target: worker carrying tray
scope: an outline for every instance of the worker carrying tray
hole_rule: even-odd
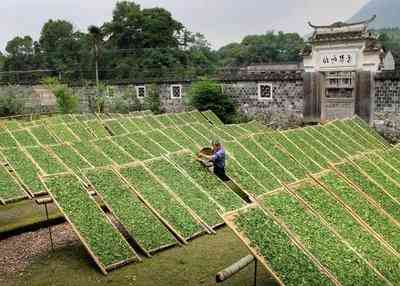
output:
[[[227,181],[231,180],[226,176],[225,170],[225,166],[226,156],[225,151],[219,139],[214,139],[212,142],[212,148],[203,148],[199,153],[196,159],[204,165],[204,166],[209,167],[213,166],[213,171],[215,175],[219,177],[223,181]]]

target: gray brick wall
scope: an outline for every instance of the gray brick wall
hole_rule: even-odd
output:
[[[240,111],[245,114],[252,116],[259,115],[282,114],[302,118],[304,105],[303,100],[304,96],[303,85],[303,81],[299,78],[292,78],[282,77],[281,81],[276,78],[259,79],[231,79],[228,81],[220,81],[224,91],[230,95],[238,106]],[[375,91],[374,108],[375,120],[384,120],[388,118],[400,117],[400,79],[378,77],[375,81]],[[186,108],[185,101],[190,89],[191,84],[187,82],[173,82],[169,83],[159,83],[157,87],[161,98],[162,110],[166,112],[183,112]],[[32,87],[26,86],[0,86],[0,96],[4,95],[11,92],[19,95],[25,106],[24,111],[26,113],[46,111],[35,95]],[[95,87],[74,87],[74,92],[80,97],[80,112],[88,112],[90,104],[93,100],[96,94]],[[108,104],[107,111],[111,111],[113,99],[123,97],[132,99],[137,96],[135,86],[131,85],[129,86],[118,86],[112,87],[113,96],[107,99]],[[258,95],[258,83],[267,83],[272,84],[272,100],[260,99]],[[171,98],[171,85],[178,84],[182,85],[182,98]],[[147,90],[151,86],[146,84]]]
[[[283,113],[294,114],[301,116],[303,108],[303,88],[302,81],[277,81],[271,82],[273,89],[272,100],[259,99],[258,94],[258,81],[234,81],[232,82],[225,82],[221,83],[225,92],[232,96],[240,111],[246,114],[254,116],[258,114],[275,113]],[[160,95],[161,107],[164,112],[180,112],[185,111],[186,107],[185,101],[191,86],[189,82],[162,83],[156,86]],[[136,91],[135,86],[112,86],[109,93],[113,96],[106,96],[106,111],[112,112],[114,101],[121,98],[132,100],[136,95]],[[90,112],[90,104],[94,105],[94,99],[96,95],[96,91],[95,87],[74,87],[73,91],[80,99],[79,112]],[[21,95],[21,100],[26,101],[27,112],[39,112],[32,106],[37,106],[41,104],[35,101],[31,87],[19,87],[14,89]],[[182,85],[182,98],[172,98],[171,93],[171,85]],[[0,94],[6,92],[8,88],[4,87],[0,87]],[[146,84],[147,92],[151,86]],[[141,103],[145,100],[140,99]]]
[[[162,84],[158,85],[161,103],[161,107],[164,112],[172,113],[177,112],[184,112],[186,107],[184,101],[186,96],[188,95],[188,91],[190,90],[191,84],[185,83],[174,83],[172,84]],[[172,98],[171,93],[171,86],[173,85],[181,85],[182,87],[182,97],[180,98]]]
[[[303,81],[286,81],[260,82],[249,81],[247,82],[239,82],[223,83],[223,90],[232,97],[242,113],[253,116],[258,114],[277,113],[286,113],[289,115],[295,115],[301,117],[303,112],[303,97],[304,99],[303,85]],[[272,99],[260,99],[258,92],[258,83],[266,83],[272,85]]]
[[[375,80],[375,112],[379,113],[383,113],[387,112],[392,113],[392,112],[399,113],[400,111],[400,80]]]

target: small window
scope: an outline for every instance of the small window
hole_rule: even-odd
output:
[[[171,98],[173,98],[177,99],[182,97],[182,85],[172,85],[171,88]]]
[[[273,95],[273,89],[272,84],[262,83],[258,85],[258,93],[259,99],[267,100],[271,100]]]
[[[138,98],[144,98],[146,95],[146,87],[144,86],[137,86],[136,89],[136,93]]]

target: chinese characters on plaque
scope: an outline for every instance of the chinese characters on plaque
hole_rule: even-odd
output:
[[[336,53],[325,53],[321,54],[320,65],[322,67],[332,67],[351,66],[355,66],[356,64],[356,53],[354,52],[338,52]]]

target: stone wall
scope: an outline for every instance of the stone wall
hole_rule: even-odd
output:
[[[41,112],[41,108],[40,103],[38,100],[37,95],[34,90],[31,86],[21,86],[18,85],[14,86],[0,86],[0,96],[3,100],[7,100],[9,105],[14,105],[13,109],[17,112],[24,114]]]
[[[332,120],[339,118],[349,118],[354,116],[355,114],[355,105],[353,100],[352,99],[348,100],[344,99],[336,99],[334,100],[325,100],[324,107],[323,120],[329,121]]]
[[[378,113],[394,113],[392,112],[399,113],[400,111],[400,80],[390,79],[387,80],[383,79],[377,79],[375,82],[375,112]]]
[[[139,101],[143,108],[143,105],[145,101],[143,98],[137,98],[136,89],[134,85],[126,85],[122,86],[109,86],[105,92],[104,96],[105,102],[105,112],[124,112],[120,109],[128,109],[132,111],[136,108],[138,108]],[[181,112],[185,111],[184,99],[190,88],[190,83],[161,83],[156,85],[160,97],[161,105],[161,109],[165,112],[171,113],[176,112]],[[95,105],[95,101],[96,91],[95,87],[84,87],[80,88],[74,88],[74,92],[79,95],[80,101],[80,112],[88,112],[91,106]],[[176,85],[182,85],[182,98],[171,98],[171,85]],[[140,86],[145,86],[148,94],[152,84],[140,84]]]
[[[223,90],[233,98],[238,107],[240,112],[248,116],[257,116],[269,120],[282,121],[292,117],[301,120],[303,111],[303,84],[300,72],[276,72],[259,75],[253,75],[247,78],[243,75],[235,76],[228,79],[225,78],[220,80]],[[188,81],[175,82],[162,82],[156,83],[157,90],[160,96],[162,112],[181,112],[186,110],[186,100],[192,83]],[[105,112],[115,112],[119,104],[123,104],[129,108],[133,108],[139,102],[143,105],[144,99],[137,99],[136,94],[136,89],[134,85],[125,85],[121,86],[109,86],[105,92]],[[73,87],[74,93],[79,96],[80,101],[79,112],[89,112],[95,105],[96,89],[93,85],[86,87]],[[272,88],[272,99],[263,99],[259,98],[259,83],[267,84],[271,84]],[[32,106],[34,95],[31,87],[21,87],[20,89],[27,106]],[[171,95],[171,86],[179,84],[182,88],[182,98],[173,98]],[[49,111],[55,108],[53,106],[46,108],[44,102],[36,102],[35,106],[42,106],[38,109],[30,108],[27,112],[32,112]],[[142,83],[137,86],[145,86],[148,94],[152,84]],[[0,87],[1,91],[5,87]]]
[[[275,121],[283,121],[289,117],[300,122],[303,118],[304,100],[304,86],[301,71],[287,71],[285,72],[273,72],[256,75],[235,75],[231,77],[226,77],[219,80],[225,93],[231,96],[242,114],[249,116],[256,116]],[[400,111],[400,77],[387,76],[383,73],[377,75],[375,79],[374,116],[374,124],[384,133],[392,132],[399,133]],[[156,82],[161,101],[161,107],[164,112],[183,112],[186,108],[185,101],[191,86],[190,81],[172,82]],[[0,96],[12,93],[18,94],[19,100],[24,102],[23,113],[29,113],[46,112],[55,109],[50,106],[46,106],[46,102],[55,103],[47,98],[38,96],[37,88],[28,86],[1,86],[0,91]],[[134,109],[139,100],[143,105],[144,99],[136,99],[136,89],[134,85],[122,85],[120,86],[112,86],[105,92],[106,112],[115,112],[119,105],[125,105],[129,108]],[[95,105],[96,90],[94,86],[89,87],[73,87],[74,93],[78,95],[80,99],[79,112],[89,112]],[[272,99],[259,98],[259,84],[270,84],[272,88]],[[182,85],[182,98],[171,98],[171,85]],[[148,93],[151,85],[143,83],[146,87]]]
[[[303,113],[303,97],[304,99],[303,85],[302,81],[296,80],[298,81],[275,81],[271,82],[265,81],[261,82],[257,81],[227,82],[222,84],[224,92],[225,92],[232,97],[239,108],[240,112],[249,116],[285,113],[289,116],[293,116],[301,118]],[[259,97],[259,83],[272,85],[272,99],[263,99]]]
[[[90,111],[90,108],[89,108],[91,100],[95,97],[96,93],[95,89],[90,87],[78,87],[80,88],[75,87],[74,86],[73,91],[79,98],[79,104],[78,111],[82,113],[86,113]]]
[[[382,135],[393,143],[400,143],[400,78],[391,74],[386,74],[384,73],[376,77],[375,84],[374,118],[374,126]]]
[[[160,96],[161,104],[161,108],[163,111],[168,113],[181,112],[185,111],[186,107],[184,101],[187,96],[191,86],[191,83],[185,82],[186,83],[181,83],[177,82],[179,83],[163,83],[158,85],[158,89]],[[181,85],[182,87],[182,97],[180,98],[172,98],[171,93],[171,86],[173,85]]]

